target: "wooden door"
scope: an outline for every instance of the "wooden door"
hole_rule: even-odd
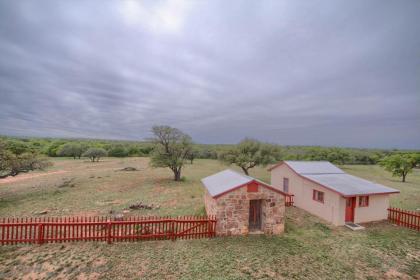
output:
[[[250,200],[249,219],[249,229],[250,231],[255,230],[261,230],[261,200]]]
[[[346,198],[345,218],[345,222],[354,222],[354,211],[355,207],[356,197],[350,197]]]

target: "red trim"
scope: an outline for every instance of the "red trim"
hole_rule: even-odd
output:
[[[388,194],[400,193],[400,191],[387,192],[377,193],[360,194],[356,194],[346,195],[335,190],[331,188],[302,175],[298,173],[289,165],[284,161],[282,161],[269,168],[268,171],[270,171],[284,164],[297,175],[302,178],[307,180],[318,185],[336,193],[346,198],[349,197],[353,197],[358,195],[367,196],[375,195]]]
[[[341,195],[346,198],[348,197],[361,196],[369,196],[376,195],[391,194],[400,193],[400,191],[394,191],[396,192],[391,192],[375,193],[359,194],[345,195]]]
[[[251,183],[255,183],[262,186],[267,188],[271,190],[279,193],[283,195],[284,196],[290,196],[290,194],[284,193],[284,192],[265,183],[261,181],[255,179],[251,181],[241,185],[237,186],[219,194],[218,194],[212,197],[215,198],[217,198],[222,196],[230,192],[240,188],[246,186]]]

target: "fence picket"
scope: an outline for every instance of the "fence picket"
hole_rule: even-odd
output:
[[[395,225],[401,226],[420,231],[420,212],[405,210],[398,208],[394,208],[390,207],[389,209],[388,207],[388,220],[392,223],[397,224]]]
[[[155,216],[143,217],[130,217],[120,220],[116,220],[106,216],[82,217],[79,216],[75,217],[48,217],[24,218],[12,217],[0,219],[0,242],[2,245],[24,243],[34,243],[41,244],[45,243],[79,241],[105,241],[109,243],[125,241],[127,242],[139,240],[169,240],[184,239],[209,238],[215,236],[216,220],[214,216],[181,216],[172,218],[168,216],[160,217]],[[415,224],[411,227],[419,230],[418,219]],[[392,219],[392,212],[389,212],[389,218]],[[403,220],[401,224],[407,224]]]

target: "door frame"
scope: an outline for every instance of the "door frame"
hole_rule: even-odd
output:
[[[346,197],[345,207],[345,223],[350,222],[354,223],[355,211],[356,201],[356,197]],[[350,203],[350,206],[348,206],[348,203]]]
[[[253,231],[258,231],[262,230],[262,201],[261,199],[258,199],[254,200],[249,200],[249,220],[248,229],[250,232]],[[252,224],[251,221],[255,221]]]

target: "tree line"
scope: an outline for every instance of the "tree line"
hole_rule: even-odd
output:
[[[6,137],[2,136],[0,139],[7,147],[7,149],[16,154],[27,152],[33,152],[50,157],[71,157],[77,159],[81,158],[86,151],[91,148],[103,149],[106,153],[101,156],[119,157],[142,156],[150,156],[154,148],[155,144],[151,138],[150,141],[126,141],[104,140],[78,139],[31,138]],[[377,164],[380,160],[386,156],[397,153],[409,153],[410,151],[389,150],[381,149],[366,149],[350,148],[307,146],[284,146],[265,143],[261,143],[265,147],[270,148],[270,152],[276,161],[283,160],[324,160],[332,162],[336,164]],[[192,149],[189,159],[193,160],[197,158],[204,159],[217,159],[224,155],[227,151],[232,150],[237,145],[229,144],[200,144],[192,143]]]
[[[416,151],[407,151],[376,149],[366,149],[308,146],[284,146],[262,142],[246,138],[236,145],[216,145],[194,144],[190,136],[177,129],[167,126],[153,126],[152,131],[154,137],[145,142],[130,141],[36,138],[0,137],[0,177],[14,176],[21,172],[25,172],[46,167],[48,162],[46,157],[72,157],[73,159],[88,158],[93,162],[97,161],[106,156],[114,157],[147,156],[151,158],[151,165],[157,167],[168,167],[173,171],[175,180],[180,180],[182,167],[187,162],[192,164],[195,158],[208,159],[218,159],[227,164],[234,164],[241,168],[245,174],[249,174],[249,169],[259,165],[266,165],[283,160],[301,160],[318,161],[322,160],[329,161],[335,164],[379,164],[396,176],[401,177],[404,182],[407,175],[415,167],[419,165],[420,153]]]

